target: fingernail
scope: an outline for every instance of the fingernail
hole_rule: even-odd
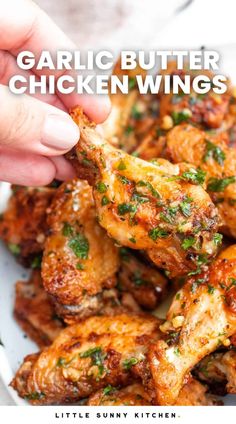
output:
[[[77,126],[69,115],[49,114],[51,115],[47,115],[45,120],[42,133],[41,142],[44,146],[50,147],[56,150],[62,151],[71,149],[77,142],[79,140],[80,134],[78,126]]]

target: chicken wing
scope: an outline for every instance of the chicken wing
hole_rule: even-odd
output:
[[[160,320],[150,316],[129,316],[124,314],[116,317],[91,317],[80,323],[69,327],[62,331],[58,337],[49,348],[44,349],[41,353],[28,356],[20,368],[11,384],[18,392],[21,397],[25,397],[33,404],[51,404],[72,403],[88,396],[95,391],[110,386],[124,386],[135,380],[135,369],[145,363],[145,357],[150,343],[158,339],[160,333],[159,328]]]
[[[41,258],[41,253],[43,249],[47,230],[46,216],[55,190],[53,187],[41,187],[43,188],[13,186],[13,193],[9,201],[8,206],[0,221],[0,238],[4,240],[10,250],[21,263],[26,266],[30,266],[34,268],[40,266]]]
[[[156,393],[157,402],[163,405],[169,405],[174,404],[182,387],[192,368],[205,356],[212,352],[219,346],[229,342],[228,338],[236,332],[236,244],[219,253],[219,257],[212,263],[206,271],[201,274],[191,277],[181,290],[177,293],[167,314],[167,321],[160,327],[166,335],[166,340],[160,340],[154,345],[150,347],[148,356]]]
[[[80,127],[81,137],[76,149],[78,161],[76,168],[79,177],[86,179],[94,188],[93,192],[100,225],[105,228],[109,235],[122,245],[135,249],[144,249],[156,265],[167,270],[172,277],[195,269],[200,257],[204,255],[210,257],[215,254],[216,248],[214,238],[217,227],[217,213],[208,195],[198,183],[204,182],[204,175],[201,171],[191,168],[181,174],[180,167],[166,162],[166,166],[157,162],[153,164],[141,160],[116,149],[105,142],[77,107],[72,112],[72,116]],[[70,152],[68,157],[76,165],[76,157],[75,152]]]
[[[210,135],[188,124],[184,124],[176,127],[168,133],[166,142],[167,144],[166,150],[168,158],[175,163],[183,161],[187,161],[206,172],[206,176],[207,190],[213,201],[217,206],[219,211],[221,222],[223,232],[231,236],[236,237],[236,210],[235,206],[236,202],[236,149],[228,147],[223,133],[216,135]]]
[[[104,302],[109,301],[117,295],[110,290],[116,285],[115,274],[119,266],[119,255],[118,250],[114,243],[97,223],[92,191],[89,185],[84,181],[74,180],[74,181],[62,184],[58,189],[53,200],[48,218],[48,223],[50,234],[46,240],[42,264],[42,276],[45,289],[53,297],[57,304],[57,311],[69,322],[71,316],[82,317],[97,313],[104,307]]]
[[[132,406],[151,405],[150,397],[143,387],[141,383],[136,383],[120,389],[112,386],[108,386],[103,389],[101,389],[90,396],[87,404],[90,406]]]
[[[148,393],[145,389],[143,385],[139,383],[136,383],[121,389],[110,386],[101,389],[90,396],[87,404],[90,406],[131,406],[152,405],[152,401]],[[214,396],[207,393],[207,387],[196,380],[192,378],[190,380],[182,389],[175,404],[177,406],[211,406],[219,403]]]
[[[236,350],[230,350],[226,352],[217,352],[207,356],[198,364],[194,371],[194,373],[200,380],[205,382],[211,387],[218,393],[220,389],[220,394],[230,393],[232,394],[236,394]]]
[[[145,263],[141,258],[134,255],[126,248],[120,248],[121,262],[121,268],[118,275],[119,287],[120,290],[130,292],[139,305],[145,309],[152,310],[156,308],[157,306],[163,299],[167,293],[167,278],[162,275],[155,267],[148,263]]]
[[[60,332],[65,326],[56,314],[53,305],[43,287],[39,270],[34,270],[29,281],[18,281],[16,284],[16,294],[14,308],[14,315],[17,321],[27,335],[35,341],[40,348],[50,345],[54,339],[58,336]]]
[[[198,94],[192,88],[190,94],[186,94],[182,91],[178,94],[162,94],[160,97],[160,118],[171,117],[174,126],[175,125],[181,122],[191,122],[202,128],[220,128],[229,111],[230,100],[231,96],[231,91],[229,81],[228,84],[228,89],[225,93],[220,95],[215,93],[211,89],[208,93],[202,94]],[[182,70],[177,70],[175,61],[170,61],[168,65],[167,70],[163,71],[163,74],[174,75],[178,75],[182,80],[186,75],[190,75],[190,81],[199,74],[199,76],[203,74],[203,70],[197,71],[191,71],[187,66]],[[204,74],[212,79],[214,75],[211,71],[205,70]]]

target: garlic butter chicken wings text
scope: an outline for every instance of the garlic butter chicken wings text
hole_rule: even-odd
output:
[[[116,317],[91,317],[80,323],[71,326],[63,330],[51,346],[45,349],[41,353],[27,356],[11,384],[18,392],[20,396],[25,397],[33,404],[51,404],[72,403],[88,396],[96,391],[109,385],[114,386],[124,386],[136,380],[145,364],[148,345],[158,339],[160,335],[159,326],[161,321],[151,316],[129,316],[124,314]]]
[[[236,245],[233,245],[220,253],[217,259],[203,272],[190,278],[175,296],[167,315],[167,321],[160,327],[166,336],[166,340],[161,340],[151,347],[148,354],[152,376],[154,380],[157,402],[163,405],[173,405],[192,368],[204,357],[222,345],[230,343],[228,338],[236,332]]]
[[[183,173],[181,166],[172,164],[166,161],[149,163],[129,155],[122,151],[117,149],[106,143],[84,116],[79,109],[74,109],[71,114],[80,127],[81,137],[75,151],[69,153],[68,157],[74,164],[79,177],[88,180],[89,184],[93,185],[93,193],[100,226],[105,228],[109,235],[120,244],[135,249],[144,249],[156,265],[167,270],[170,276],[181,275],[196,268],[202,256],[211,257],[216,253],[215,235],[218,225],[218,218],[216,210],[208,195],[200,185],[204,180],[202,172],[193,168],[185,167]]]

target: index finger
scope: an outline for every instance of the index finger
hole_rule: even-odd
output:
[[[77,47],[50,18],[36,4],[29,0],[0,0],[0,26],[1,30],[0,45],[0,49],[7,50],[16,56],[21,50],[28,50],[34,53],[36,60],[40,57],[42,50],[48,50],[52,54],[59,50],[73,50]],[[80,95],[73,93],[69,95],[64,95],[58,92],[58,95],[68,109],[78,104],[82,107],[87,115],[93,120],[97,122],[101,122],[106,119],[109,112],[110,106],[109,99],[100,96],[100,100],[96,98],[93,102],[93,97]],[[33,69],[37,75],[48,74],[52,74],[57,78],[68,72],[64,70],[52,70],[42,71]]]

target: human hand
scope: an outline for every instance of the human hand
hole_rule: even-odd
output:
[[[71,106],[80,105],[91,119],[98,123],[103,121],[107,116],[110,106],[108,98],[85,96],[74,93],[67,95],[60,94],[56,95],[13,95],[7,87],[9,79],[15,74],[25,75],[29,72],[20,70],[16,63],[16,55],[23,50],[28,50],[34,52],[36,58],[40,56],[41,50],[48,50],[54,52],[59,49],[72,50],[76,47],[57,26],[53,23],[49,17],[30,0],[0,0],[0,26],[1,30],[0,43],[0,97],[1,101],[0,118],[0,180],[22,185],[36,186],[49,184],[54,178],[65,180],[74,177],[74,172],[71,166],[62,155],[73,147],[79,139],[79,129],[66,112]],[[58,77],[66,71],[46,71]],[[35,70],[38,76],[47,72]]]

